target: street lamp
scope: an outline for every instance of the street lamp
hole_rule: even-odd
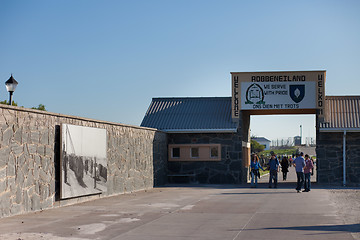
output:
[[[18,84],[18,83],[13,77],[11,73],[11,77],[5,82],[6,88],[10,95],[9,101],[9,105],[11,105],[13,92],[14,92]]]

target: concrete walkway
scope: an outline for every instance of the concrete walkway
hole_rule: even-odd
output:
[[[269,189],[266,184],[260,184],[259,188],[249,188],[249,185],[239,186],[171,186],[130,194],[106,198],[76,205],[0,219],[0,239],[13,240],[50,239],[54,240],[77,239],[89,239],[158,240],[169,239],[173,240],[194,239],[213,240],[264,239],[327,239],[354,239],[352,233],[360,233],[360,224],[345,224],[343,219],[337,213],[335,206],[330,200],[329,191],[318,186],[309,193],[296,193],[293,184],[281,184],[278,189]]]

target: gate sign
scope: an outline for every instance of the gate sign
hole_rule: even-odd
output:
[[[241,110],[267,109],[315,109],[315,82],[305,82],[301,84],[285,83],[262,83],[242,82],[241,85],[241,96],[243,96],[241,102]]]
[[[312,113],[317,113],[320,121],[324,118],[325,97],[325,79],[326,71],[293,71],[291,72],[239,72],[231,73],[232,77],[232,119],[239,118],[241,110],[249,110],[253,114],[282,114],[303,113],[307,114]]]

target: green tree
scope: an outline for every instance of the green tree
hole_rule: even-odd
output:
[[[41,104],[39,104],[38,107],[33,107],[30,109],[42,110],[43,111],[47,111],[45,107],[45,105]]]
[[[2,101],[0,101],[0,104],[3,104],[8,105],[9,102],[6,100]],[[13,100],[11,105],[13,106],[17,106],[19,105],[15,102]]]
[[[265,148],[265,146],[260,144],[256,141],[255,140],[251,140],[251,152],[255,152],[257,153],[262,152]]]
[[[45,107],[45,105],[41,104],[39,104],[38,107],[32,107],[31,109],[41,110],[43,111],[47,111]],[[4,101],[0,101],[0,104],[3,104],[8,105],[9,102],[6,100],[2,100]],[[17,106],[19,105],[15,102],[13,100],[11,105],[13,106]],[[21,107],[23,107],[22,105]]]

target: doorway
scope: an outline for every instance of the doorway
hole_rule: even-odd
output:
[[[270,158],[270,152],[274,151],[277,155],[280,162],[285,156],[289,159],[294,157],[295,153],[303,152],[313,158],[314,164],[313,174],[311,177],[311,182],[316,182],[316,114],[295,114],[287,115],[283,114],[275,115],[255,115],[249,114],[249,131],[250,139],[254,139],[258,140],[260,145],[265,145],[262,140],[271,142],[263,151],[257,152],[251,149],[245,161],[249,161],[251,154],[255,152],[259,155],[260,162],[265,169]],[[296,172],[291,162],[288,171],[286,180],[283,180],[283,176],[281,167],[278,175],[278,182],[279,184],[296,182]],[[269,179],[269,175],[264,175],[259,180],[260,183],[268,183]],[[250,183],[251,178],[249,170],[247,182]]]

